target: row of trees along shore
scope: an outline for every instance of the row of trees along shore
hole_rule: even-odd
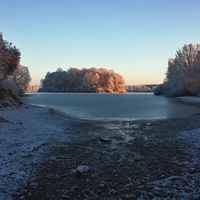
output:
[[[154,90],[158,85],[156,84],[148,84],[146,85],[127,85],[125,86],[128,93],[129,92],[153,92]]]
[[[1,32],[0,35],[0,107],[3,107],[15,104],[17,104],[21,103],[20,99],[18,97],[23,94],[27,90],[29,82],[31,81],[30,73],[29,72],[28,67],[22,66],[20,63],[21,52],[14,46],[9,42],[3,39],[3,36]]]
[[[85,68],[81,69],[75,68],[70,68],[66,71],[65,71],[58,67],[57,71],[51,73],[49,72],[46,74],[45,78],[41,80],[41,87],[38,92],[88,92],[101,93],[105,92],[112,93],[125,93],[126,89],[124,85],[125,83],[123,78],[120,74],[116,73],[112,70],[108,70],[104,68],[96,69],[98,68],[91,68],[89,69]]]
[[[194,44],[190,44],[188,45],[184,45],[181,50],[180,48],[177,52],[176,50],[175,58],[170,58],[168,61],[168,66],[166,74],[166,78],[164,80],[162,84],[158,85],[158,87],[154,90],[154,94],[157,95],[165,95],[173,97],[176,96],[200,96],[200,44],[192,45]]]
[[[104,92],[115,93],[124,93],[127,91],[139,90],[135,87],[126,86],[123,78],[120,74],[116,73],[112,70],[108,70],[104,68],[97,69],[97,68],[84,69],[71,68],[65,71],[58,67],[58,70],[52,73],[48,72],[43,80],[41,80],[41,86],[38,92],[96,92],[100,93]],[[168,60],[168,66],[165,79],[162,84],[158,85],[155,89],[155,85],[151,85],[151,89],[154,89],[154,95],[179,96],[186,96],[193,95],[200,96],[200,44],[192,45],[194,44],[184,45],[184,46],[176,52],[175,57]],[[28,67],[22,66],[20,63],[21,52],[9,42],[3,39],[2,33],[0,33],[0,106],[9,104],[9,102],[20,102],[19,95],[21,95],[27,91],[33,89],[29,84],[31,79]],[[148,87],[147,90],[151,90]]]

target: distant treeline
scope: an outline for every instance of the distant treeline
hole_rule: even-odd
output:
[[[33,85],[29,84],[27,89],[26,92],[37,92],[39,89],[39,85]]]
[[[101,93],[105,92],[112,93],[125,93],[126,89],[124,85],[125,83],[123,78],[120,74],[116,73],[112,70],[108,70],[104,68],[96,69],[98,68],[91,68],[89,69],[85,68],[81,69],[75,68],[70,68],[66,71],[65,71],[58,67],[57,71],[50,73],[49,71],[46,75],[45,78],[41,80],[41,86],[38,92],[88,92]]]
[[[154,90],[158,85],[156,84],[152,84],[150,85],[128,85],[124,86],[126,87],[127,92],[153,92]]]
[[[151,85],[125,85],[125,87],[128,93],[129,92],[153,92],[154,90],[158,85],[157,84],[153,84]],[[37,92],[39,90],[39,86],[37,85],[30,85],[29,83],[27,90],[27,92]]]

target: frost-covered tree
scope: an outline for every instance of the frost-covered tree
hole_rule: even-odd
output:
[[[124,80],[122,76],[116,73],[112,70],[92,68],[88,69],[84,68],[80,70],[76,68],[71,68],[66,71],[61,70],[63,71],[58,70],[55,72],[50,73],[50,72],[47,73],[44,79],[41,80],[41,88],[38,90],[41,92],[104,92],[117,93],[121,92],[122,93],[126,92],[126,90],[124,84]]]
[[[153,92],[158,85],[156,84],[151,84],[149,85],[126,85],[126,88],[128,92]]]
[[[23,66],[19,64],[17,68],[17,69],[8,77],[13,80],[15,84],[19,87],[19,95],[20,95],[26,92],[29,84],[31,80],[30,73],[28,67]]]
[[[8,78],[4,80],[3,83],[4,85],[6,90],[7,90],[13,95],[17,97],[19,96],[20,90],[19,88],[12,79]]]
[[[90,72],[85,73],[85,74],[82,79],[81,83],[82,91],[95,92],[99,91],[98,90],[98,85],[99,77],[98,73],[90,71]]]
[[[21,54],[19,50],[14,46],[10,43],[3,39],[3,36],[1,32],[0,35],[0,107],[10,106],[15,105],[17,105],[22,102],[20,100],[18,97],[17,92],[18,94],[18,89],[14,82],[13,81],[9,79],[7,81],[7,77],[13,73],[16,69],[20,61],[20,56]]]
[[[17,67],[19,63],[21,54],[19,50],[14,46],[10,43],[3,39],[3,36],[1,32],[0,34],[0,81],[1,81],[5,79],[14,72]]]
[[[181,50],[180,48],[176,53],[175,58],[172,58],[168,60],[168,66],[166,74],[166,77],[162,85],[159,86],[155,89],[154,94],[157,95],[179,96],[188,95],[199,95],[200,91],[200,78],[199,80],[200,74],[200,45],[198,44],[196,45],[190,44],[188,45],[184,45]]]

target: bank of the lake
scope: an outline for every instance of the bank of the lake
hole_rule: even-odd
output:
[[[105,123],[77,121],[67,121],[56,116],[47,108],[41,108],[30,106],[24,106],[19,109],[14,109],[1,111],[0,116],[0,123],[1,127],[0,132],[1,166],[0,183],[1,199],[103,199],[150,199],[154,198],[161,199],[200,199],[200,163],[199,159],[200,155],[200,115],[196,114],[186,117],[155,121],[151,123],[144,122],[139,124],[132,122]],[[78,176],[74,173],[79,165],[86,165],[90,167],[90,170],[86,176]]]
[[[12,199],[13,193],[22,190],[24,190],[27,184],[30,180],[30,175],[33,174],[38,165],[46,154],[59,143],[63,141],[68,142],[70,139],[68,132],[66,129],[67,125],[66,122],[51,114],[51,110],[48,108],[37,107],[28,105],[20,105],[22,106],[9,107],[0,109],[0,153],[1,151],[0,160],[0,200],[7,200]]]

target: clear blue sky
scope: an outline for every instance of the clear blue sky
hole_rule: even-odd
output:
[[[168,58],[175,56],[176,51],[185,44],[194,43],[192,44],[200,43],[200,27],[199,22],[200,4],[200,0],[9,0],[3,1],[0,1],[0,30],[3,34],[4,39],[10,41],[19,48],[22,54],[21,59],[21,64],[29,67],[32,79],[32,84],[39,84],[41,78],[43,78],[47,72],[54,72],[59,66],[66,71],[69,67],[88,68],[94,67],[112,69],[124,77],[126,84],[142,84],[161,83],[165,76]]]

